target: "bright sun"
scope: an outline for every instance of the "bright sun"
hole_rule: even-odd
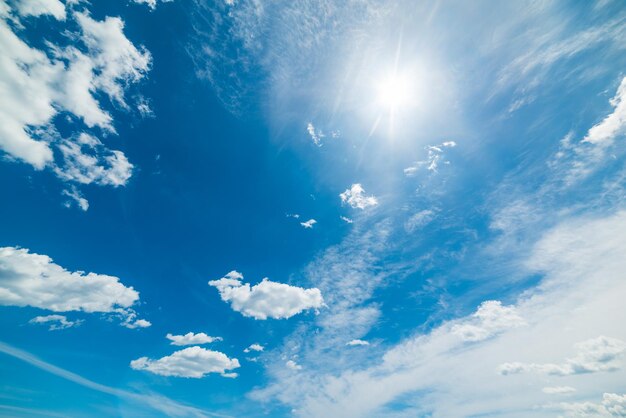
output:
[[[381,106],[393,111],[410,104],[411,96],[411,84],[409,79],[405,76],[397,74],[392,74],[381,81],[378,86],[378,101]]]

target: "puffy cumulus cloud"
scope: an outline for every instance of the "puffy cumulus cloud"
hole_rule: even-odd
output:
[[[372,195],[368,196],[365,195],[365,191],[361,184],[356,183],[339,195],[341,199],[342,203],[350,205],[352,208],[365,209],[369,207],[378,205],[378,201],[376,197]]]
[[[197,346],[193,346],[177,351],[170,355],[155,360],[144,357],[131,361],[130,365],[132,369],[148,371],[155,374],[163,376],[170,376],[190,378],[201,378],[210,373],[219,373],[226,377],[236,377],[236,374],[226,372],[240,367],[239,361],[235,358],[231,359],[223,353],[216,351],[208,350]]]
[[[66,12],[65,5],[58,0],[21,0],[17,2],[16,6],[18,13],[22,16],[33,16],[50,15],[59,20],[65,20],[66,16]]]
[[[63,315],[56,315],[38,316],[30,320],[29,323],[34,324],[44,324],[49,325],[49,330],[53,331],[56,330],[60,330],[73,327],[76,327],[80,325],[85,321],[79,320],[72,321],[67,319],[67,317]]]
[[[347,346],[365,346],[369,345],[369,342],[362,340],[358,339],[354,339],[346,343]]]
[[[130,177],[132,166],[122,152],[108,150],[100,141],[85,143],[84,130],[98,128],[109,133],[115,133],[112,116],[103,106],[108,99],[118,105],[118,109],[128,110],[124,95],[130,86],[143,78],[150,69],[151,55],[145,49],[136,47],[124,34],[124,22],[118,17],[105,17],[103,21],[94,19],[85,11],[66,10],[65,6],[57,0],[27,0],[16,3],[18,16],[3,2],[0,17],[0,48],[3,52],[0,58],[0,90],[4,99],[0,103],[0,149],[12,158],[30,164],[36,169],[51,167],[63,180],[104,185],[124,185]],[[67,18],[77,30],[64,37],[65,45],[44,42],[42,49],[31,47],[16,28],[28,27],[31,21],[19,22],[19,16],[39,16],[50,14],[60,19]],[[62,138],[56,127],[57,116],[62,112],[71,120],[69,138]]]
[[[136,320],[136,314],[130,307],[139,300],[139,294],[134,288],[123,285],[118,277],[93,273],[85,273],[81,271],[71,272],[56,264],[49,256],[32,253],[27,249],[12,247],[1,247],[0,252],[0,305],[24,307],[29,306],[59,312],[75,311],[112,313],[125,319],[123,325],[145,325],[144,320]]]
[[[62,141],[58,147],[63,157],[63,161],[54,170],[60,178],[84,184],[108,185],[116,187],[125,185],[132,175],[133,166],[121,151],[109,150],[96,138],[82,132],[76,141]]]
[[[562,376],[587,373],[591,373],[616,370],[619,365],[618,360],[623,355],[626,350],[626,343],[618,339],[601,336],[596,338],[584,341],[575,345],[577,352],[575,356],[566,360],[563,364],[544,363],[546,364],[512,362],[503,364],[499,368],[499,372],[506,375],[524,372],[535,372]]]
[[[180,346],[193,345],[198,345],[210,343],[217,341],[222,341],[222,337],[214,337],[210,336],[203,332],[199,333],[188,332],[187,334],[181,335],[174,335],[170,333],[166,334],[166,338],[170,340],[172,345]]]
[[[121,325],[129,329],[133,329],[146,328],[152,326],[151,322],[144,319],[137,318],[137,314],[133,309],[127,308],[129,309],[121,309],[117,310],[118,314],[122,320]]]
[[[518,313],[514,306],[503,306],[500,301],[491,300],[483,302],[471,317],[452,327],[452,333],[458,336],[464,341],[476,342],[486,339],[500,332],[523,325],[525,323]]]
[[[245,353],[248,353],[252,351],[261,352],[264,350],[264,346],[261,345],[257,343],[254,343],[245,349],[244,350]]]
[[[565,416],[575,418],[581,418],[626,417],[626,395],[621,395],[614,393],[604,393],[602,399],[601,403],[588,402],[565,403],[561,403],[552,406],[555,409],[560,410],[565,413]]]
[[[306,229],[312,229],[313,227],[317,222],[315,219],[309,219],[308,221],[302,222],[299,224],[302,226]]]
[[[245,315],[262,321],[268,318],[281,319],[286,319],[309,309],[317,309],[323,306],[323,300],[320,290],[316,288],[307,289],[271,281],[265,277],[261,282],[251,287],[249,283],[242,283],[243,275],[236,271],[232,271],[224,277],[218,280],[209,281],[209,285],[217,288],[223,301],[230,303],[232,309]]]

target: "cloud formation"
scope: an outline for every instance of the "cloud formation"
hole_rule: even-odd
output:
[[[533,372],[561,376],[616,370],[619,366],[618,360],[626,351],[626,342],[617,339],[601,336],[596,338],[584,341],[576,344],[577,354],[573,357],[560,364],[546,363],[544,364],[515,362],[502,364],[498,369],[501,374],[507,375],[525,372]]]
[[[610,101],[611,106],[615,109],[599,123],[590,128],[583,141],[595,144],[599,144],[613,141],[617,136],[625,132],[626,126],[626,77],[624,77],[621,82],[614,97]]]
[[[526,324],[521,317],[514,306],[503,306],[500,301],[491,300],[483,302],[473,315],[460,323],[453,326],[451,331],[464,341],[475,342],[486,339],[500,332],[508,330]]]
[[[222,341],[222,337],[214,337],[210,336],[203,332],[199,333],[188,332],[187,334],[181,335],[174,335],[170,333],[166,334],[166,338],[170,340],[172,345],[180,346],[193,345],[198,345],[211,343],[217,341]]]
[[[554,405],[554,409],[560,410],[564,412],[566,417],[579,418],[601,418],[622,417],[626,417],[626,395],[621,395],[614,393],[604,393],[602,397],[601,403],[588,402],[562,403]]]
[[[543,393],[550,394],[557,394],[555,395],[567,394],[575,392],[576,390],[575,388],[568,386],[557,386],[553,387],[544,387],[542,390]]]
[[[310,121],[307,125],[307,132],[308,132],[311,139],[316,146],[320,147],[324,144],[322,144],[322,140],[325,136],[325,134],[321,131],[316,129]]]
[[[89,207],[89,202],[73,184],[69,189],[63,190],[62,194],[70,199],[63,204],[68,208],[73,207],[71,206],[76,206],[83,211],[87,211]]]
[[[209,281],[209,285],[217,288],[222,300],[229,303],[232,309],[246,316],[259,320],[264,320],[268,318],[281,319],[287,319],[306,310],[322,308],[324,302],[320,290],[316,288],[307,289],[271,281],[266,278],[259,283],[251,287],[249,283],[242,283],[243,275],[236,271],[232,271],[219,280]]]
[[[29,323],[34,324],[45,324],[49,325],[49,330],[52,331],[65,329],[67,328],[76,327],[80,325],[85,321],[79,320],[72,321],[68,320],[66,316],[60,315],[54,314],[56,315],[38,316],[30,320]]]
[[[428,154],[426,159],[415,162],[412,166],[404,169],[404,174],[408,177],[415,176],[420,169],[425,168],[429,171],[433,172],[437,172],[440,164],[449,164],[450,161],[444,160],[444,152],[445,148],[452,148],[457,146],[456,142],[452,141],[446,141],[438,145],[430,145],[426,147]]]
[[[358,339],[354,339],[346,343],[347,346],[365,346],[369,345],[369,342],[362,340]]]
[[[302,226],[306,229],[312,229],[313,227],[317,222],[315,219],[309,219],[308,221],[302,222],[299,224]]]
[[[131,361],[130,365],[132,369],[147,371],[158,375],[191,378],[201,378],[210,373],[218,373],[226,377],[235,377],[237,376],[226,372],[240,367],[239,361],[235,358],[231,359],[223,353],[217,351],[209,350],[197,346],[193,346],[174,352],[173,354],[155,360],[145,357]]]
[[[319,335],[325,330],[319,325],[305,337],[294,336],[294,344],[324,344],[320,350],[299,350],[299,362],[308,374],[294,377],[280,375],[273,387],[253,393],[256,399],[270,400],[277,399],[299,410],[302,416],[338,415],[349,417],[374,416],[397,416],[395,405],[415,395],[416,403],[404,404],[403,414],[413,416],[474,416],[482,414],[509,416],[526,416],[531,407],[533,417],[555,417],[554,409],[564,410],[561,404],[551,404],[554,393],[547,397],[544,387],[575,387],[577,391],[568,398],[577,400],[570,406],[577,411],[600,390],[618,393],[626,371],[621,365],[626,334],[622,325],[626,319],[623,302],[626,286],[623,280],[625,240],[621,232],[626,225],[626,213],[620,212],[606,217],[568,219],[542,236],[519,266],[530,274],[542,274],[542,281],[519,296],[510,306],[497,301],[486,301],[472,314],[442,323],[427,332],[421,332],[390,348],[381,357],[374,351],[370,366],[364,368],[361,362],[337,375],[334,369],[324,369],[317,356],[331,349],[332,336],[322,340]],[[513,358],[521,358],[521,370],[542,373],[517,373],[515,377],[497,374],[498,367]],[[536,360],[543,358],[561,358],[573,345],[578,351],[563,362],[543,363]],[[339,334],[338,318],[333,318],[332,335],[350,335],[350,329]],[[333,308],[333,294],[329,293],[329,310]],[[596,411],[603,406],[592,402]],[[590,414],[581,416],[611,416]]]
[[[362,210],[374,206],[378,205],[378,201],[376,197],[372,195],[368,196],[365,195],[365,191],[360,183],[355,183],[348,189],[347,189],[339,195],[342,203],[350,205],[353,208],[361,209]]]
[[[264,347],[261,345],[257,343],[254,343],[245,349],[244,350],[245,353],[248,353],[252,351],[261,352],[264,350]]]
[[[20,0],[16,5],[18,13],[22,16],[32,16],[37,17],[43,15],[50,15],[59,20],[65,20],[66,16],[66,12],[65,5],[58,0]]]
[[[32,253],[27,249],[12,247],[1,247],[0,252],[0,305],[15,306],[21,307],[28,306],[59,312],[75,311],[113,313],[122,315],[126,318],[135,312],[129,308],[139,300],[139,294],[134,288],[123,285],[118,277],[93,273],[85,273],[81,271],[71,272],[56,264],[49,256]]]
[[[3,52],[3,58],[0,62],[0,88],[4,93],[0,108],[0,149],[12,158],[29,164],[38,170],[50,167],[62,180],[116,186],[125,185],[132,173],[132,165],[121,151],[110,150],[92,135],[85,136],[87,131],[95,129],[108,134],[115,133],[112,114],[104,107],[108,98],[119,110],[130,110],[125,98],[128,88],[142,79],[150,69],[152,55],[144,49],[136,47],[124,34],[124,23],[119,17],[106,17],[102,20],[95,20],[84,10],[76,11],[84,6],[75,1],[66,5],[56,0],[25,0],[16,3],[17,16],[3,1],[0,16],[0,48]],[[13,27],[29,26],[31,21],[19,22],[20,17],[29,16],[34,18],[48,14],[60,20],[71,19],[77,30],[63,37],[70,45],[59,45],[48,42],[42,43],[43,49],[32,48]],[[62,113],[66,116],[71,131],[62,135],[56,130],[57,116]],[[8,22],[17,22],[14,26]]]

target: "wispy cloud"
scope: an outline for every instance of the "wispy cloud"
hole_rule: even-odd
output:
[[[281,376],[275,385],[253,394],[260,399],[274,396],[297,409],[302,416],[314,416],[342,411],[341,416],[394,415],[393,402],[410,393],[425,393],[404,411],[412,415],[429,414],[445,416],[466,416],[484,413],[516,414],[526,410],[529,405],[540,404],[545,381],[536,381],[532,374],[523,374],[514,379],[496,373],[498,366],[517,358],[527,365],[523,358],[554,357],[568,351],[572,345],[585,340],[590,341],[578,346],[582,351],[560,366],[604,364],[596,369],[611,370],[621,376],[626,374],[626,370],[614,367],[626,335],[617,322],[604,320],[610,312],[621,312],[621,295],[625,294],[626,288],[620,279],[624,261],[620,254],[626,247],[626,241],[618,232],[626,221],[626,214],[620,213],[603,218],[565,220],[536,243],[525,265],[529,272],[540,271],[546,276],[537,286],[520,295],[513,305],[505,305],[498,301],[486,302],[471,315],[444,322],[430,331],[417,335],[389,348],[379,360],[370,366],[354,365],[338,375],[317,365],[322,352],[310,348],[299,354],[303,368],[298,377]],[[335,337],[349,335],[346,331],[340,332],[338,313],[331,298],[329,305],[333,313],[333,327],[322,331],[313,341],[328,350],[336,343]],[[597,390],[598,380],[577,380],[577,399],[589,398]],[[617,390],[616,379],[603,379],[603,390]],[[551,416],[548,409],[536,412],[538,416]],[[320,325],[329,327],[330,323],[319,318]],[[350,323],[357,324],[353,317],[346,314]],[[454,379],[445,371],[454,370]],[[566,325],[576,323],[575,330]],[[470,329],[477,332],[461,332]]]
[[[0,352],[23,361],[47,372],[92,390],[114,396],[126,401],[143,405],[152,409],[171,416],[182,417],[194,417],[223,416],[225,415],[214,414],[186,405],[179,403],[159,394],[149,393],[137,393],[96,383],[79,375],[48,363],[29,353],[2,342],[0,342]]]
[[[51,331],[60,330],[79,326],[85,321],[81,320],[68,320],[66,316],[62,315],[48,315],[44,316],[38,316],[30,320],[29,323],[34,324],[44,324],[49,325],[49,330]]]

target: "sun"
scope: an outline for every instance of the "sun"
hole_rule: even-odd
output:
[[[407,106],[410,105],[412,97],[412,89],[410,79],[404,75],[395,73],[384,77],[378,84],[378,102],[380,106],[391,111],[395,111]]]

